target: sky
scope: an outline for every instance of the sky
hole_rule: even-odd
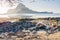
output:
[[[19,3],[23,3],[26,7],[34,11],[43,12],[51,12],[56,13],[60,13],[60,0],[48,0],[50,1],[46,0],[35,0],[35,2],[32,2],[32,0],[22,0],[23,2],[16,0],[12,1],[13,4],[10,4],[8,1],[4,0],[0,0],[0,14],[8,13],[6,12],[10,9],[15,9]],[[11,6],[12,5],[14,6]]]
[[[49,0],[51,1],[45,0],[35,0],[35,2],[29,2],[33,0],[28,1],[30,0],[23,0],[23,4],[30,9],[35,11],[42,12],[49,12],[60,13],[60,0]]]

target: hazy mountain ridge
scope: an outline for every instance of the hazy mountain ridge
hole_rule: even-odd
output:
[[[53,13],[51,12],[40,12],[34,11],[26,7],[24,4],[20,3],[16,8],[17,9],[12,9],[8,10],[7,14],[8,13]]]

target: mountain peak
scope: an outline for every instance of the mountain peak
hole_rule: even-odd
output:
[[[52,13],[50,12],[40,12],[34,11],[26,7],[24,4],[21,3],[14,9],[7,10],[9,11],[6,13]]]

